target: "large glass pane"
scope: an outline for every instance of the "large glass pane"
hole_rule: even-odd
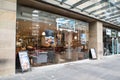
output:
[[[18,12],[23,14],[17,14],[19,15],[17,18],[17,25],[16,46],[17,51],[27,50],[29,55],[31,65],[33,66],[46,65],[60,63],[71,61],[74,61],[83,59],[88,58],[88,37],[89,33],[88,28],[88,23],[76,20],[50,13],[38,10],[35,10],[30,8],[20,7],[20,10],[22,11]]]

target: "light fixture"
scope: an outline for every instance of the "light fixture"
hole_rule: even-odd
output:
[[[42,35],[45,36],[47,34],[44,32],[42,32]]]
[[[77,40],[77,36],[74,36],[74,39]]]
[[[66,30],[69,32],[71,32],[71,30]]]
[[[62,31],[61,27],[60,30],[61,31]]]
[[[33,13],[39,13],[39,11],[37,10],[33,10]]]
[[[49,23],[49,27],[50,26],[53,24]]]
[[[78,31],[73,31],[76,33],[78,33]]]
[[[33,17],[38,17],[40,15],[36,14],[32,14]]]
[[[37,28],[39,25],[40,24],[36,24]]]

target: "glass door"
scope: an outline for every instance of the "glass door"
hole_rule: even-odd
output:
[[[118,39],[119,38],[112,38],[112,54],[118,54],[119,53],[119,49],[118,46],[119,48],[118,44],[119,46]]]
[[[120,38],[118,38],[118,54],[120,54]]]

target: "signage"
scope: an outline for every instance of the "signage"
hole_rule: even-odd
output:
[[[120,37],[120,32],[118,32],[118,37]]]
[[[94,48],[92,48],[90,50],[91,56],[94,60],[95,59],[97,58],[96,53]]]
[[[86,34],[82,33],[84,34],[81,34],[81,44],[86,44]]]
[[[106,29],[106,35],[110,35],[111,37],[111,30],[110,29]]]
[[[45,30],[45,43],[49,44],[51,44],[49,45],[54,44],[54,32],[51,30]]]
[[[64,30],[71,31],[75,31],[75,20],[68,19],[62,18],[58,18],[56,19],[57,25],[57,30]]]
[[[20,51],[19,53],[19,57],[22,70],[22,71],[26,71],[30,69],[30,65],[28,55],[27,51]]]
[[[116,37],[116,32],[114,30],[111,35],[112,37]]]

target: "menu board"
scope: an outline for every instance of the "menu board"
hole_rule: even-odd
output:
[[[51,30],[45,30],[45,35],[46,33],[45,38],[45,43],[47,43],[51,45],[52,44],[54,44],[54,32]]]
[[[19,53],[19,57],[22,70],[22,71],[26,71],[30,69],[30,65],[28,55],[27,51],[20,51]]]
[[[92,59],[96,59],[97,58],[96,53],[94,48],[91,48],[90,51]]]

